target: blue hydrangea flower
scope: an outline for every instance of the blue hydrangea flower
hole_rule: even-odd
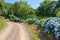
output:
[[[60,34],[58,32],[54,32],[56,40],[57,39],[60,37]]]
[[[49,21],[47,18],[44,22],[43,27],[45,33],[46,31],[49,35],[50,32],[54,34],[56,39],[58,39],[60,36],[60,18],[55,17],[51,17]]]
[[[55,32],[56,31],[60,30],[58,28],[54,28]]]

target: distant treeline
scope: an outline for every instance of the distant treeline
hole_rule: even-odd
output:
[[[16,2],[13,4],[9,3],[5,3],[4,0],[0,0],[0,16],[3,16],[10,19],[19,18],[27,19],[28,18],[34,18],[47,17],[57,17],[55,16],[60,17],[60,0],[56,1],[55,1],[51,0],[53,1],[49,0],[44,0],[37,9],[35,9],[31,8],[29,4],[25,1],[22,1]]]

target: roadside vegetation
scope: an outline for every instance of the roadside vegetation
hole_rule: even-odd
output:
[[[21,23],[20,22],[24,22],[28,24],[25,24],[27,26],[28,30],[30,31],[33,39],[33,40],[39,40],[39,38],[38,35],[40,36],[42,36],[42,35],[39,35],[40,34],[41,34],[40,31],[39,31],[39,34],[37,35],[35,32],[38,32],[36,30],[38,28],[38,30],[42,30],[42,32],[44,32],[46,34],[47,37],[49,36],[48,40],[50,40],[50,37],[52,40],[60,40],[60,0],[56,1],[53,0],[51,1],[51,0],[44,0],[37,9],[33,9],[26,1],[19,1],[19,2],[16,2],[12,4],[11,3],[5,3],[4,0],[0,0],[0,16],[2,16],[5,17],[6,19],[10,19],[12,21]],[[0,26],[1,28],[0,29],[2,29],[4,27],[5,24],[4,24],[4,19],[0,17]],[[38,25],[35,29],[35,26],[33,24]],[[44,37],[42,37],[42,39],[45,38],[44,34],[42,33]],[[51,36],[50,36],[51,35]]]
[[[4,21],[4,18],[0,16],[0,30],[4,28],[6,25]]]
[[[38,35],[37,32],[36,27],[37,29],[37,25],[34,24],[30,25],[26,24],[28,23],[21,23],[26,26],[26,27],[30,33],[32,37],[33,40],[41,40]]]

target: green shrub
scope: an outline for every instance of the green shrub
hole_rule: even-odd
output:
[[[60,17],[60,11],[55,15],[58,17]]]
[[[25,21],[29,24],[33,24],[36,20],[35,18],[29,18]]]
[[[35,23],[36,25],[40,25],[41,24],[39,19],[36,19]]]
[[[13,15],[9,15],[9,19],[12,21],[17,17]]]
[[[56,11],[56,16],[59,17],[60,17],[60,9],[59,7]]]
[[[41,18],[43,19],[40,19],[41,24],[43,24],[43,23],[45,19],[46,18]]]

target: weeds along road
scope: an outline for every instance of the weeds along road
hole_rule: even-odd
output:
[[[18,23],[10,22],[5,22],[7,23],[7,27],[0,31],[0,40],[32,40],[31,36],[30,36],[28,31],[25,27],[24,25]]]

